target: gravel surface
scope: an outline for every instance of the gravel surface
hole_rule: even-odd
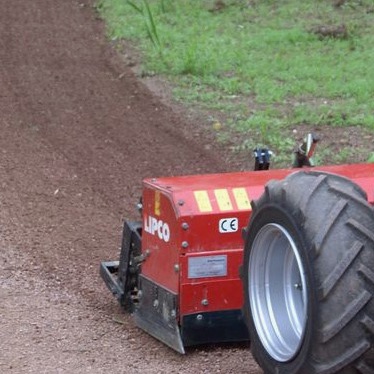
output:
[[[0,247],[0,373],[261,373],[251,356],[248,345],[211,346],[189,349],[186,356],[179,355],[137,328],[130,316],[124,314],[99,277],[99,261],[118,258],[123,218],[137,217],[134,206],[141,193],[141,178],[152,176],[230,171],[230,162],[208,145],[209,139],[200,131],[198,123],[192,123],[164,103],[137,79],[134,74],[113,51],[105,39],[102,22],[97,19],[89,1],[2,0],[0,16]]]

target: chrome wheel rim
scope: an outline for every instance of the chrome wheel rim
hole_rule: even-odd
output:
[[[296,356],[302,344],[305,333],[307,317],[307,286],[305,273],[299,252],[294,240],[287,230],[281,225],[272,223],[266,225],[258,232],[252,245],[248,269],[249,277],[248,291],[253,321],[260,340],[269,355],[275,360],[282,362],[288,362]]]

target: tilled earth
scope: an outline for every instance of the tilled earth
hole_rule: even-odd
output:
[[[262,373],[252,359],[248,345],[211,346],[189,349],[187,355],[181,356],[136,328],[130,316],[124,314],[98,276],[99,261],[118,258],[123,217],[136,218],[134,206],[141,193],[141,181],[143,177],[225,171],[230,168],[223,155],[216,154],[201,130],[164,104],[136,79],[133,73],[111,49],[104,37],[103,25],[97,19],[89,1],[1,0],[0,23],[0,293],[0,373]]]

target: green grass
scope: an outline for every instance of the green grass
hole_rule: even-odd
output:
[[[144,57],[143,74],[156,74],[164,76],[174,84],[176,98],[186,103],[217,113],[221,113],[225,120],[224,129],[248,134],[264,145],[275,147],[280,154],[289,152],[289,142],[283,139],[284,129],[296,128],[299,124],[318,126],[362,126],[374,130],[374,0],[347,0],[342,7],[333,7],[334,0],[286,0],[282,1],[268,0],[224,0],[226,6],[216,10],[217,1],[171,0],[100,0],[97,4],[98,10],[107,23],[108,36],[113,39],[130,39],[138,46]],[[321,37],[313,31],[324,27],[335,28],[344,25],[344,33],[329,37]],[[253,147],[253,142],[247,141],[237,147]]]

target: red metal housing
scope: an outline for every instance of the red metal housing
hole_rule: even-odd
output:
[[[177,351],[184,353],[186,346],[206,343],[247,340],[249,336],[242,314],[243,294],[240,270],[242,262],[244,242],[242,236],[242,230],[247,227],[251,213],[251,201],[257,199],[263,194],[266,183],[273,179],[284,179],[287,175],[298,171],[298,169],[278,170],[146,179],[143,183],[142,212],[142,222],[125,221],[120,261],[101,262],[100,272],[108,288],[125,308],[133,313],[135,321],[138,326]],[[369,203],[374,205],[374,164],[356,164],[316,168],[312,170],[338,174],[347,177],[357,184],[366,192]],[[308,193],[307,185],[304,193]]]
[[[260,197],[267,182],[272,179],[283,179],[287,174],[294,173],[296,169],[255,172],[243,172],[223,174],[146,179],[143,183],[143,220],[142,251],[147,256],[142,266],[142,275],[152,282],[165,288],[178,297],[179,305],[179,323],[183,329],[183,317],[194,314],[230,310],[240,310],[242,306],[242,288],[239,273],[242,257],[243,244],[242,229],[246,227],[251,213],[251,201]],[[362,187],[366,191],[370,204],[374,203],[374,164],[332,166],[312,169],[346,176]]]

